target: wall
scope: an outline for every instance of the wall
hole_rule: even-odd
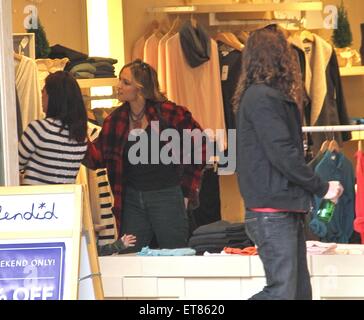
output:
[[[61,44],[65,46],[81,52],[87,53],[87,28],[86,7],[85,0],[64,0],[60,1],[56,0],[38,0],[39,4],[37,4],[40,20],[45,30],[50,45]],[[23,23],[27,15],[23,13],[25,7],[34,2],[27,0],[13,0],[13,33],[22,33],[26,32]]]
[[[130,62],[131,58],[131,54],[134,43],[144,34],[147,28],[151,21],[155,19],[160,20],[167,16],[163,14],[152,14],[147,12],[147,8],[153,7],[166,6],[182,5],[184,1],[174,0],[145,0],[141,1],[129,0],[122,0],[123,5],[124,19],[124,36],[125,58],[125,62]]]

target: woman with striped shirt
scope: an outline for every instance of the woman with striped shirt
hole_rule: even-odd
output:
[[[75,183],[80,166],[87,149],[87,115],[79,85],[72,75],[64,71],[59,71],[48,76],[45,81],[45,85],[42,91],[42,102],[43,110],[46,115],[46,119],[32,121],[23,133],[19,146],[19,161],[20,169],[24,174],[22,184],[28,185],[51,184],[70,184]]]

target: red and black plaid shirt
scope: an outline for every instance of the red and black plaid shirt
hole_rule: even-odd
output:
[[[129,135],[129,114],[130,106],[126,103],[117,109],[105,119],[103,126],[98,138],[93,142],[88,142],[88,148],[85,160],[85,164],[92,169],[107,168],[109,181],[114,197],[114,205],[113,210],[116,220],[118,231],[120,231],[123,196],[124,186],[125,180],[123,174],[123,151]],[[161,120],[160,123],[164,122],[168,124],[168,127],[177,129],[181,133],[183,129],[198,130],[202,130],[199,124],[192,118],[192,114],[185,108],[168,101],[157,104],[161,107],[159,112],[156,104],[147,100],[146,109],[146,115],[148,122]],[[194,207],[198,201],[198,196],[202,175],[202,171],[206,162],[206,143],[204,139],[199,151],[202,156],[202,164],[182,164],[182,170],[181,186],[184,195]],[[181,164],[184,155],[181,151]],[[192,146],[194,139],[192,136]],[[164,127],[160,125],[161,130]]]

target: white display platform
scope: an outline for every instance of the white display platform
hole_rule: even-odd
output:
[[[99,258],[105,297],[107,299],[174,299],[207,300],[215,299],[222,300],[245,300],[262,289],[265,283],[265,276],[261,261],[258,256],[203,256],[181,257],[139,257],[135,255],[120,255]],[[309,255],[308,259],[314,299],[364,299],[364,254],[342,254],[340,255]],[[343,253],[355,253],[364,252],[364,246],[354,245],[338,246]]]

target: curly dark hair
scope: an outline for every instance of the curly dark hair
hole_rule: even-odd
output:
[[[254,84],[264,84],[278,90],[287,97],[293,99],[301,108],[302,100],[302,90],[303,88],[302,79],[298,70],[298,64],[293,52],[291,46],[286,39],[283,32],[277,28],[264,28],[253,32],[248,39],[242,58],[242,72],[233,99],[234,112],[238,111],[241,99],[247,89]]]

